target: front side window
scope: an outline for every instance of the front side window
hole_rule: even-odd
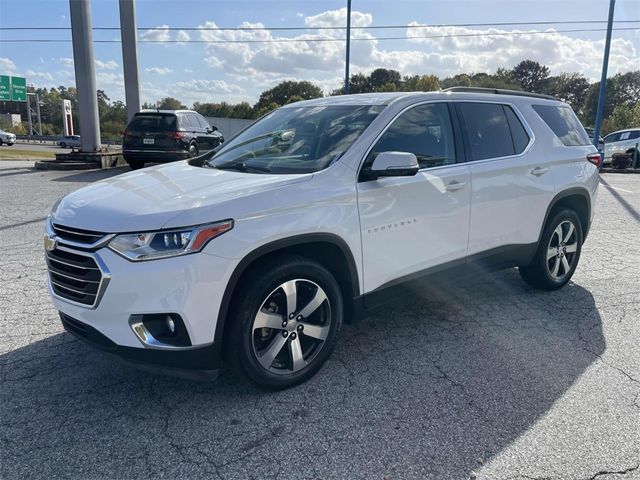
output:
[[[281,174],[310,173],[322,170],[336,160],[353,144],[385,106],[340,105],[336,106],[292,107],[284,108],[273,111],[249,127],[222,148],[206,165],[222,169],[232,169],[254,173],[270,173]]]
[[[515,136],[513,140],[509,122],[503,105],[488,103],[462,102],[457,104],[459,108],[466,131],[470,149],[471,160],[480,160],[510,156],[516,154],[516,150],[514,146]],[[522,148],[524,140],[520,134],[518,144]],[[527,137],[525,145],[529,142]]]
[[[575,115],[572,109],[568,106],[544,105],[532,105],[532,107],[541,118],[546,123],[565,146],[577,146],[588,145],[591,143],[587,134],[582,125]]]
[[[377,155],[382,152],[395,151],[413,153],[416,157],[421,168],[427,168],[456,163],[454,135],[448,107],[446,103],[430,103],[414,107],[400,115],[389,127],[379,139],[367,157],[363,169],[368,169]]]

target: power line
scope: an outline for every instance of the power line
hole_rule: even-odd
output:
[[[514,36],[533,35],[548,35],[561,33],[598,32],[606,31],[606,27],[599,29],[571,29],[547,31],[501,32],[490,32],[463,34],[451,34],[422,36],[418,35],[412,36],[384,37],[358,38],[351,38],[351,41],[376,41],[449,38],[466,37]],[[309,38],[305,39],[293,38],[283,38],[279,39],[257,40],[252,39],[244,40],[145,40],[139,40],[138,43],[157,44],[184,44],[188,43],[197,44],[237,44],[282,43],[323,43],[344,42],[345,40],[341,38]],[[0,39],[0,43],[71,43],[71,39]],[[612,29],[615,31],[639,31],[640,27],[622,27]],[[108,44],[109,43],[121,43],[121,40],[116,39],[114,40],[94,40],[94,43]]]
[[[573,20],[569,21],[546,21],[512,22],[472,23],[446,24],[389,25],[361,26],[352,26],[350,30],[400,29],[411,28],[433,28],[456,27],[480,27],[505,26],[550,25],[593,24],[606,24],[606,21],[596,20]],[[343,24],[339,26],[293,27],[217,27],[165,27],[161,26],[153,27],[137,27],[138,31],[158,30],[165,31],[279,31],[331,30],[342,30],[346,28]],[[45,26],[41,27],[0,27],[0,30],[9,31],[29,31],[36,30],[59,31],[70,31],[72,27],[60,27]],[[92,27],[96,31],[119,31],[121,27]],[[613,23],[640,23],[640,20],[618,20]]]

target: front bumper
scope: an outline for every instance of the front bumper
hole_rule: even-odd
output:
[[[207,346],[186,350],[154,350],[119,346],[94,328],[60,312],[60,317],[65,330],[91,346],[99,349],[111,356],[124,363],[145,371],[195,380],[213,380],[217,378],[222,361],[221,342],[215,342]]]

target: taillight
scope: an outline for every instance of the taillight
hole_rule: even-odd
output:
[[[175,131],[171,132],[166,132],[166,135],[171,138],[175,140],[181,140],[185,138],[185,134],[182,132],[178,131]]]
[[[122,136],[125,137],[129,137],[131,136],[130,132],[127,131],[129,130],[125,130],[122,132]]]
[[[595,165],[599,168],[600,168],[602,159],[601,155],[598,153],[587,154],[587,160]]]

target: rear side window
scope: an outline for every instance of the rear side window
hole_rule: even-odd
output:
[[[635,139],[639,137],[640,137],[640,131],[628,131],[626,132],[622,132],[620,135],[619,140],[628,140]]]
[[[201,126],[199,122],[198,117],[196,114],[192,113],[189,113],[184,116],[188,117],[190,123],[192,127],[197,128],[201,128]]]
[[[156,132],[177,131],[177,122],[175,114],[144,114],[142,115],[136,115],[130,123],[126,130],[133,131]]]
[[[472,160],[480,160],[514,155],[516,151],[512,137],[511,130],[504,107],[500,104],[478,103],[468,103],[462,102],[457,104],[460,110],[470,146]]]
[[[544,105],[532,105],[533,108],[542,119],[562,142],[566,146],[571,146],[588,145],[591,143],[586,132],[570,107],[566,106]]]

